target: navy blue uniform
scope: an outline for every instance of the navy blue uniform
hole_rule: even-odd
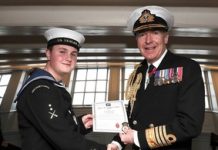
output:
[[[145,75],[148,68],[147,61],[143,61],[136,71],[136,75],[140,73],[142,74],[142,80],[136,96],[136,100],[131,114],[130,113],[130,104],[128,107],[129,123],[131,128],[138,131],[138,137],[141,149],[144,150],[157,148],[159,150],[191,150],[191,145],[192,139],[200,134],[204,118],[204,112],[205,108],[204,105],[205,99],[204,86],[201,74],[201,70],[199,64],[192,60],[173,54],[169,50],[158,67],[155,74],[145,89]],[[177,74],[180,67],[180,78],[174,81],[170,81],[170,71],[175,71]],[[165,81],[158,85],[157,82],[163,74],[165,71]],[[124,146],[117,135],[114,139]],[[134,145],[135,150],[139,148]]]
[[[82,122],[81,117],[75,117],[72,107],[71,98],[70,94],[66,90],[63,85],[55,81],[53,77],[47,72],[43,70],[38,69],[33,73],[29,79],[24,85],[18,95],[17,102],[17,106],[19,126],[20,131],[22,139],[22,146],[23,150],[93,150],[91,149],[101,150],[106,149],[106,146],[98,144],[92,141],[85,139],[84,134],[88,133],[91,130],[86,130]]]

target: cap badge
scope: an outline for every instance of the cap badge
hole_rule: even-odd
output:
[[[150,11],[146,9],[146,10],[143,11],[141,17],[140,16],[139,21],[140,23],[153,22],[155,18],[155,15],[152,15]]]

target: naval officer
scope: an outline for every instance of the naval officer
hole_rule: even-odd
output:
[[[133,33],[136,39],[137,45],[140,52],[144,59],[140,64],[136,65],[134,70],[129,78],[126,93],[126,97],[129,101],[127,113],[129,118],[129,127],[122,133],[114,137],[113,142],[108,145],[108,150],[116,150],[124,148],[128,144],[132,144],[133,150],[146,150],[150,149],[167,150],[191,150],[192,139],[200,134],[204,118],[204,96],[204,86],[201,73],[201,69],[198,63],[191,59],[173,54],[167,47],[170,32],[174,23],[174,18],[171,12],[163,7],[155,6],[147,6],[136,9],[132,13],[128,21],[128,27]]]

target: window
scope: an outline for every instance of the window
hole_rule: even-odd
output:
[[[1,104],[3,97],[5,93],[6,89],[11,77],[11,74],[3,74],[1,75],[0,76],[0,104]]]
[[[202,71],[202,76],[204,81],[205,95],[205,108],[208,109],[209,109],[209,105],[208,96],[209,98],[208,93],[209,93],[207,88],[208,86],[207,85],[208,83],[206,79],[205,81],[205,75],[208,79],[208,75],[207,74],[206,76],[207,72]]]
[[[213,84],[211,73],[211,71],[204,71],[203,76],[205,88],[205,108],[212,111],[218,111],[218,108],[216,98],[215,90]]]
[[[74,85],[72,89],[73,106],[74,105],[90,105],[95,102],[101,102],[106,100],[108,95],[108,76],[109,72],[107,68],[78,68],[77,70],[76,68],[74,79]]]

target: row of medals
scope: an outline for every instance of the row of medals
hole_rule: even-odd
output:
[[[172,68],[161,70],[156,70],[154,78],[154,85],[156,86],[160,86],[162,85],[174,83],[181,82],[182,80],[183,71],[183,67],[175,67],[177,68]]]

